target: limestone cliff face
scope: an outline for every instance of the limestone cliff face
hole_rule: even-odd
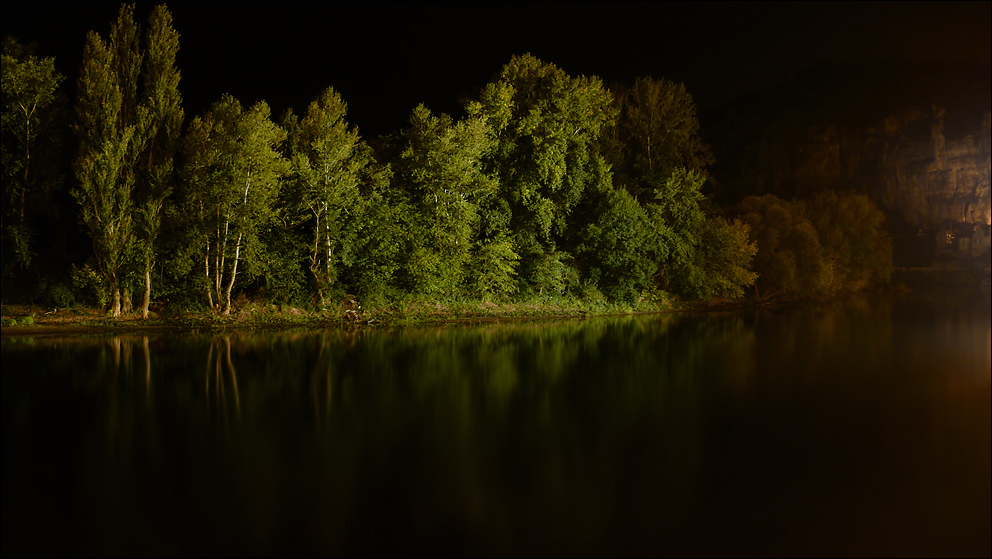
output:
[[[915,114],[907,115],[906,122],[894,117],[887,118],[879,138],[881,147],[877,164],[881,181],[877,194],[878,201],[885,207],[902,215],[908,223],[927,229],[948,227],[953,223],[965,223],[988,226],[992,220],[992,201],[990,197],[990,111],[985,111],[981,122],[975,125],[972,132],[958,137],[948,137],[945,131],[945,109],[934,106],[930,115]],[[907,136],[905,129],[913,127],[913,121],[929,124],[929,138]]]
[[[749,194],[771,193],[786,198],[805,198],[822,189],[854,190],[868,194],[888,213],[896,235],[945,239],[965,256],[987,255],[992,219],[992,200],[990,196],[991,142],[989,97],[984,95],[981,105],[964,110],[957,108],[951,114],[938,104],[894,107],[852,117],[848,100],[844,109],[821,110],[811,105],[781,109],[767,103],[762,110],[735,108],[724,112],[714,149],[718,164],[714,174],[719,200],[729,204]],[[939,253],[943,245],[938,241],[935,247]]]
[[[721,181],[730,183],[737,194],[772,193],[789,198],[804,196],[826,188],[853,189],[868,193],[883,207],[902,216],[908,224],[926,229],[938,228],[947,223],[968,223],[989,225],[992,220],[992,202],[990,195],[991,142],[989,109],[967,134],[949,138],[945,130],[945,110],[934,105],[932,112],[910,111],[887,117],[879,123],[859,128],[838,124],[789,126],[790,122],[768,126],[754,144],[741,146],[743,154],[737,158],[740,166]]]

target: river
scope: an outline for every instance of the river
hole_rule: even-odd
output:
[[[950,293],[872,294],[837,302],[778,309],[388,329],[2,338],[2,555],[519,555],[718,555],[989,555],[992,514],[990,384],[992,329],[988,291]]]

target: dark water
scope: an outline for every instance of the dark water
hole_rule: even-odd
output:
[[[991,309],[987,293],[946,296],[872,296],[826,306],[702,315],[661,315],[573,321],[380,330],[17,339],[5,337],[2,344],[2,543],[4,555],[86,554],[223,555],[359,554],[725,554],[990,555],[990,429]]]

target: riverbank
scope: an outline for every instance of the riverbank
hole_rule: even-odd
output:
[[[141,318],[140,313],[127,313],[112,318],[99,309],[83,307],[55,309],[32,305],[3,305],[0,309],[0,335],[9,336],[100,333],[121,331],[134,332],[257,329],[270,328],[392,326],[422,324],[487,322],[579,318],[594,316],[683,311],[732,305],[731,301],[715,301],[708,304],[679,302],[668,298],[640,302],[634,305],[611,303],[602,300],[590,302],[572,298],[549,298],[510,302],[412,300],[364,305],[350,297],[327,309],[309,310],[289,305],[275,305],[262,302],[242,302],[227,316],[212,311],[190,312],[172,312],[161,306],[146,319]]]

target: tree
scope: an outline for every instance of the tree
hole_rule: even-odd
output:
[[[598,144],[613,168],[617,184],[628,188],[633,194],[650,193],[653,187],[646,183],[664,181],[680,168],[697,173],[705,178],[705,168],[714,161],[709,149],[699,136],[699,124],[693,99],[682,83],[675,83],[663,78],[639,77],[630,88],[619,84],[612,86],[619,112],[615,124],[608,125]]]
[[[608,167],[592,145],[602,129],[615,118],[616,113],[611,95],[597,77],[571,77],[557,67],[527,54],[513,57],[503,69],[498,80],[487,85],[476,100],[469,102],[466,107],[469,114],[485,116],[492,130],[494,145],[490,155],[486,158],[487,170],[499,178],[502,203],[495,200],[485,210],[487,220],[507,222],[515,237],[514,243],[521,258],[522,277],[538,290],[556,289],[568,274],[561,266],[570,267],[571,255],[557,248],[565,245],[569,215],[587,189],[602,190],[609,181]]]
[[[121,312],[121,297],[119,275],[127,247],[131,240],[133,225],[131,209],[131,194],[134,184],[133,175],[129,170],[134,161],[136,128],[134,124],[122,126],[123,95],[115,65],[114,51],[92,30],[87,36],[77,89],[76,122],[73,128],[79,141],[79,154],[75,163],[75,173],[80,187],[72,192],[80,205],[82,220],[89,230],[93,245],[95,266],[112,295],[111,314],[118,317]]]
[[[754,261],[754,269],[759,275],[754,285],[756,298],[766,299],[780,295],[787,297],[818,297],[830,294],[835,281],[834,268],[829,260],[825,258],[816,230],[803,214],[801,205],[785,201],[773,195],[747,197],[730,209],[732,213],[748,226],[758,248]]]
[[[892,240],[883,227],[884,215],[867,196],[851,192],[839,194],[831,190],[824,190],[803,205],[804,214],[810,221],[817,232],[819,240],[835,271],[835,289],[856,291],[871,285],[887,283],[891,277],[892,263]]]
[[[363,170],[373,162],[371,151],[360,139],[357,129],[349,127],[345,119],[348,106],[336,91],[329,86],[310,105],[304,118],[297,123],[292,115],[285,118],[283,123],[292,130],[289,136],[290,158],[300,190],[297,203],[304,212],[312,232],[309,247],[309,269],[315,282],[320,299],[324,303],[338,278],[342,252],[349,241],[344,219],[354,219],[355,209],[360,197],[359,186]]]
[[[179,145],[179,139],[184,118],[181,95],[178,89],[180,74],[174,63],[179,47],[179,35],[172,26],[172,15],[163,4],[152,9],[145,41],[146,48],[143,75],[143,95],[141,101],[147,108],[147,146],[142,154],[139,172],[139,186],[136,197],[137,221],[144,276],[144,292],[141,305],[143,318],[147,318],[152,286],[152,271],[155,263],[156,243],[161,229],[164,203],[174,187],[174,158]]]
[[[112,24],[107,44],[94,31],[88,34],[77,90],[77,121],[74,127],[80,146],[75,171],[81,187],[74,193],[81,206],[81,214],[94,242],[94,257],[97,267],[112,293],[111,315],[119,316],[122,311],[122,286],[124,295],[123,311],[130,311],[131,285],[122,285],[123,270],[129,252],[134,252],[135,193],[140,161],[150,138],[164,133],[161,119],[174,119],[162,110],[175,111],[175,83],[179,79],[172,66],[178,39],[171,27],[171,18],[162,6],[153,11],[149,39],[153,52],[152,68],[146,74],[146,99],[142,99],[139,86],[144,56],[141,47],[141,32],[133,17],[134,5],[122,4],[116,21]],[[139,208],[141,229],[145,231],[145,244],[154,243],[150,236],[160,220],[160,202],[154,201]],[[164,156],[147,155],[149,177],[154,169],[161,179]],[[146,291],[150,290],[150,263],[146,257]],[[148,185],[145,198],[154,198]],[[174,136],[177,132],[165,130],[164,134]]]
[[[588,264],[588,280],[597,286],[603,294],[616,300],[634,302],[658,267],[658,262],[655,256],[658,241],[655,229],[647,213],[641,206],[626,190],[610,187],[600,196],[593,212],[593,217],[580,233],[581,244],[575,249],[578,255],[584,257]]]
[[[31,163],[38,159],[39,143],[51,122],[58,89],[64,78],[54,67],[54,57],[39,58],[12,37],[6,37],[3,44],[0,101],[2,105],[3,161],[4,179],[4,205],[1,228],[4,238],[4,253],[23,268],[30,265],[33,251],[29,240],[31,235],[26,208],[28,193],[45,187],[44,171]]]
[[[704,198],[700,191],[705,179],[696,172],[679,169],[660,182],[661,175],[654,175],[647,184],[655,186],[653,190],[654,195],[650,203],[646,204],[646,209],[653,223],[658,239],[656,256],[659,260],[659,278],[661,286],[665,288],[678,287],[679,283],[675,278],[688,274],[700,241],[699,236],[706,218],[701,206]]]
[[[223,314],[231,312],[231,293],[237,277],[243,252],[252,256],[248,262],[257,273],[264,262],[264,248],[260,235],[276,216],[274,209],[280,186],[280,179],[291,170],[289,163],[278,151],[286,136],[285,131],[270,120],[270,110],[266,102],[259,102],[246,111],[233,96],[224,95],[204,116],[195,118],[191,125],[183,146],[186,163],[184,171],[186,205],[195,222],[197,233],[195,240],[201,245],[208,303],[213,308],[220,308],[223,301]]]
[[[451,293],[462,281],[479,222],[478,205],[496,192],[497,182],[482,170],[482,159],[490,149],[489,129],[484,117],[476,116],[457,122],[447,115],[434,116],[424,105],[418,105],[411,116],[409,129],[404,132],[405,146],[396,165],[397,176],[404,181],[419,217],[419,226],[423,234],[416,237],[417,242],[410,255],[408,268],[413,290],[424,293]]]
[[[728,220],[720,216],[708,216],[702,224],[699,234],[699,242],[694,251],[689,265],[679,270],[674,279],[675,286],[678,291],[695,299],[708,300],[714,297],[737,298],[744,296],[744,289],[754,284],[757,274],[751,270],[752,261],[758,249],[757,244],[749,239],[749,226],[737,219]]]

